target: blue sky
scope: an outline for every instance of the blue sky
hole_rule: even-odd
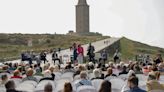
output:
[[[162,47],[164,48],[164,0],[86,0],[90,6],[90,32],[99,32],[103,34],[116,37],[120,37],[124,36],[134,40],[149,44],[150,45]],[[68,30],[75,30],[75,6],[78,0],[0,0],[0,33],[53,33],[57,33],[64,34],[68,32]]]

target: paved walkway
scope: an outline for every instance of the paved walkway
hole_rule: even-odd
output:
[[[111,45],[115,42],[119,40],[121,38],[117,38],[111,37],[113,38],[110,38],[98,41],[92,43],[92,44],[95,48],[95,52],[97,52]],[[72,53],[73,52],[69,50],[71,49],[64,49],[66,50],[62,50],[60,53],[60,56],[62,56],[63,62],[70,61],[70,56]],[[84,56],[88,55],[87,54],[87,49],[89,45],[90,44],[86,44],[81,46],[84,48]],[[51,59],[52,54],[48,54],[47,57],[46,57],[49,62],[52,63],[52,57]],[[8,61],[6,62],[19,63],[21,62],[21,59],[17,59],[19,60]]]

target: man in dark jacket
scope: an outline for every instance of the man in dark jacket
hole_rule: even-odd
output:
[[[95,52],[94,54],[95,49],[94,46],[90,45],[92,44],[90,43],[88,48],[87,51],[88,51],[87,54],[89,57],[89,61],[93,61],[94,63]]]
[[[138,85],[139,81],[137,77],[133,76],[131,76],[128,80],[128,85],[130,89],[128,92],[146,92],[146,91],[139,88]]]

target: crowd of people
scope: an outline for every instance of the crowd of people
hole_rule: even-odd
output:
[[[70,61],[66,62],[65,65],[59,55],[60,49],[52,52],[52,62],[48,61],[46,57],[46,52],[42,51],[38,56],[33,53],[26,52],[21,54],[22,61],[28,60],[30,62],[26,63],[5,63],[2,65],[0,65],[0,92],[56,92],[147,92],[157,92],[152,90],[157,90],[160,92],[164,92],[164,63],[161,54],[158,54],[154,60],[150,60],[146,62],[138,61],[130,61],[127,63],[122,61],[121,63],[120,54],[117,49],[113,56],[113,61],[109,62],[108,58],[108,54],[105,49],[102,51],[101,56],[98,61],[100,62],[95,62],[95,47],[90,43],[87,49],[88,62],[84,63],[84,48],[79,44],[74,43],[69,50],[72,50],[72,56]],[[37,61],[34,64],[33,60]],[[57,60],[60,63],[55,63]],[[28,89],[32,88],[30,91]]]
[[[61,64],[57,65],[51,65],[48,61],[48,63],[42,65],[40,63],[36,64],[10,63],[5,63],[4,65],[0,66],[0,91],[3,92],[1,89],[3,88],[8,92],[18,92],[27,91],[25,90],[19,89],[19,85],[23,83],[27,83],[27,81],[32,81],[36,83],[33,90],[34,91],[39,92],[34,89],[41,83],[47,81],[52,81],[45,84],[43,90],[44,88],[43,92],[88,92],[141,92],[150,92],[153,90],[162,90],[159,92],[164,92],[164,82],[162,78],[164,72],[164,63],[160,55],[158,55],[158,56],[155,60],[148,63],[139,62],[135,61],[130,61],[127,63],[122,62],[118,63],[113,62],[105,63],[97,63],[91,62],[84,64],[80,60],[77,64],[73,64],[73,62],[69,62],[68,61],[66,65]],[[58,82],[58,81],[65,79],[67,79],[67,81],[64,81],[64,84],[60,90],[57,90],[60,84],[61,85],[63,84]],[[80,45],[79,44],[79,49],[76,49],[81,53],[79,54],[83,55],[83,51]],[[68,73],[71,74],[66,77],[61,77],[64,75]],[[83,91],[78,91],[80,90],[85,90]],[[50,83],[53,82],[54,84]],[[92,90],[90,91],[87,90]]]
[[[42,51],[38,54],[34,53],[34,51],[30,51],[22,52],[21,55],[21,61],[28,61],[28,62],[30,65],[34,63],[32,62],[35,61],[38,63],[36,64],[44,62],[44,65],[47,61],[48,63],[47,54],[52,54],[52,56],[51,57],[55,65],[56,61],[57,61],[61,64],[62,64],[68,61],[74,64],[82,64],[86,61],[93,62],[93,63],[102,62],[100,63],[105,64],[108,59],[108,53],[110,53],[105,50],[102,50],[100,53],[100,57],[97,59],[95,59],[95,48],[90,42],[89,44],[86,51],[87,60],[83,57],[85,57],[84,54],[84,50],[83,46],[80,45],[82,44],[72,43],[74,44],[70,47],[70,51],[69,55],[66,55],[67,58],[70,58],[65,61],[63,60],[64,56],[64,55],[60,53],[61,49],[59,47],[57,51],[57,49],[53,49],[53,50],[49,52],[44,50],[45,51]],[[117,63],[121,61],[120,54],[120,53],[117,48],[113,56],[114,63]]]

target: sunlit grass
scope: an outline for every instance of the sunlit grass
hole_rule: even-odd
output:
[[[85,44],[91,42],[93,42],[107,38],[109,38],[110,37],[100,36],[75,36],[67,35],[49,34],[0,34],[0,61],[4,61],[4,59],[6,60],[11,59],[15,59],[20,58],[20,53],[23,51],[33,51],[37,53],[38,53],[44,50],[50,50],[56,48],[60,48],[64,49],[68,48],[73,45],[72,44],[76,42],[76,43]],[[32,39],[33,46],[28,48],[27,43],[29,39]]]

